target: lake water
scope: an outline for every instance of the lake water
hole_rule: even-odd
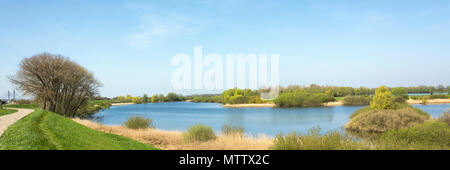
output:
[[[212,103],[173,102],[175,103],[154,103],[133,105],[113,106],[109,109],[100,112],[94,115],[97,122],[108,125],[120,125],[124,123],[129,116],[142,116],[152,118],[157,129],[185,131],[188,127],[198,123],[211,126],[216,133],[220,133],[223,125],[228,124],[239,125],[245,128],[246,133],[252,135],[265,134],[272,136],[281,132],[285,134],[293,131],[304,132],[315,126],[320,126],[323,132],[330,130],[343,130],[343,126],[350,120],[350,115],[362,106],[343,106],[327,107],[305,108],[225,108],[220,104]],[[450,108],[450,104],[442,104],[438,105],[413,105],[429,113],[434,117],[437,117]]]

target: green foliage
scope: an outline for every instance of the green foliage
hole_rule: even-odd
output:
[[[404,97],[398,96],[392,96],[392,101],[397,104],[398,103],[402,104],[406,104],[407,103]]]
[[[450,126],[450,110],[448,110],[438,118],[438,120],[446,123]]]
[[[429,98],[432,99],[446,99],[450,98],[450,95],[446,94],[440,94],[436,95],[429,95]]]
[[[132,129],[141,129],[154,128],[153,121],[152,119],[148,118],[146,118],[138,116],[132,116],[128,118],[128,119],[124,124],[125,127]]]
[[[442,149],[446,150],[450,149],[450,129],[449,125],[443,122],[437,121],[428,121],[423,124],[417,125],[411,128],[406,128],[395,130],[390,131],[383,134],[378,142],[380,149],[415,149],[413,150],[422,149],[430,150],[433,149]]]
[[[137,104],[142,104],[143,103],[143,99],[140,97],[132,97],[132,98],[131,102]]]
[[[96,131],[75,122],[62,116],[46,111],[37,108],[36,111],[18,121],[9,127],[0,138],[0,150],[140,150],[157,149],[157,148],[117,135]]]
[[[142,98],[142,102],[145,103],[149,103],[150,102],[147,94],[144,94]]]
[[[357,111],[351,116],[353,118],[346,125],[347,129],[356,131],[375,132],[384,132],[395,129],[406,128],[411,127],[415,125],[420,124],[424,122],[430,118],[428,114],[418,111],[420,109],[413,108],[410,106],[394,110],[393,109],[385,110],[369,108],[364,108]]]
[[[345,97],[335,97],[335,101],[339,101],[344,100]]]
[[[200,96],[192,97],[192,102],[201,102],[216,103],[222,103],[223,97],[222,97],[219,95],[215,96]]]
[[[272,149],[279,150],[405,150],[409,149],[416,150],[420,149],[431,150],[450,150],[450,129],[447,123],[431,120],[424,123],[416,125],[410,128],[404,128],[396,130],[392,130],[381,134],[379,133],[374,134],[369,138],[356,139],[345,134],[335,131],[328,132],[324,134],[319,134],[320,128],[314,128],[304,135],[293,132],[284,136],[281,134],[275,136]]]
[[[336,97],[335,99],[333,92],[330,90],[328,90],[324,93],[327,95],[327,99],[330,103],[332,101],[336,101]]]
[[[391,89],[393,97],[394,96],[398,96],[404,98],[405,100],[409,98],[408,94],[408,90],[407,92],[406,88],[400,87],[396,87],[398,88],[393,88]]]
[[[152,95],[151,102],[154,103],[165,102],[167,100],[164,96],[163,94],[158,94],[160,95]]]
[[[321,128],[316,127],[311,129],[304,135],[300,133],[293,132],[284,136],[282,134],[276,135],[274,139],[274,143],[271,149],[278,150],[348,150],[365,149],[369,148],[361,143],[356,141],[351,137],[347,135],[339,133],[338,131],[331,131],[326,133],[322,135],[319,133]]]
[[[173,102],[184,101],[185,99],[185,97],[181,95],[178,95],[174,93],[168,93],[166,97],[162,94],[156,95],[152,95],[152,97],[150,99],[147,94],[145,94],[141,97],[137,96],[134,97],[130,95],[122,96],[118,96],[114,98],[113,99],[112,101],[116,103],[137,103],[135,104],[150,103],[169,102]]]
[[[371,100],[371,97],[369,96],[346,96],[343,100],[344,105],[351,106],[352,106],[369,105]]]
[[[427,96],[429,100],[430,99],[449,99],[450,97],[450,95],[448,94],[440,94],[436,95],[419,95],[409,96],[410,99],[419,100],[421,100],[422,97]]]
[[[433,86],[418,86],[416,87],[408,87],[406,88],[409,94],[410,93],[430,93],[430,94],[434,92],[439,92],[444,93],[442,92],[447,92],[445,88],[437,88]]]
[[[422,96],[421,99],[421,104],[426,105],[428,101],[430,98],[429,96]]]
[[[375,94],[370,104],[370,107],[376,109],[394,109],[395,106],[393,100],[392,95],[389,91],[385,86],[381,86],[375,90]]]
[[[202,124],[196,124],[198,125],[191,126],[187,131],[183,133],[183,139],[187,142],[203,142],[216,139],[214,132],[210,126],[200,125]]]
[[[260,99],[260,94],[258,91],[254,91],[249,89],[240,89],[234,88],[236,89],[231,89],[227,90],[222,93],[222,103],[225,104],[238,104],[257,103],[263,103],[266,102]]]
[[[243,136],[244,134],[244,128],[241,126],[234,126],[230,124],[226,124],[228,125],[223,125],[222,128],[222,134],[225,135],[230,135]]]
[[[104,110],[110,108],[111,106],[112,101],[108,100],[90,100],[86,106],[80,108],[77,112],[77,116],[80,117],[85,118],[90,116],[102,110]]]
[[[286,91],[278,95],[278,96],[274,101],[275,104],[279,107],[312,107],[323,106],[323,103],[333,101],[335,101],[335,98],[328,94],[324,93],[312,93],[301,90],[296,90],[294,91]]]
[[[181,101],[184,99],[182,97],[177,95],[178,94],[172,93],[168,93],[167,96],[167,100],[171,102],[172,101]]]

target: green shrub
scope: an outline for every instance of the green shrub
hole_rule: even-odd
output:
[[[398,88],[392,88],[392,95],[394,96],[401,97],[406,100],[407,99],[409,98],[408,94],[408,90],[407,92],[406,88],[400,87],[396,87]]]
[[[226,124],[228,125],[223,125],[222,128],[222,134],[225,135],[230,135],[243,136],[244,134],[244,128],[241,126],[233,126],[230,124]]]
[[[439,117],[438,120],[446,123],[450,126],[450,110],[447,110],[444,114]]]
[[[417,109],[410,107],[404,107],[406,108],[397,109],[393,110],[393,109],[386,110],[376,109],[364,109],[357,111],[357,114],[352,115],[352,119],[346,124],[346,128],[350,130],[362,131],[371,132],[384,132],[395,129],[406,128],[422,123],[430,118],[429,115],[425,115]]]
[[[132,116],[128,118],[128,119],[124,124],[125,127],[132,129],[139,129],[154,128],[153,121],[152,119],[148,118],[146,118],[138,116]]]
[[[346,96],[343,100],[344,105],[351,106],[368,105],[370,104],[371,98],[372,97],[366,96]]]
[[[411,128],[405,128],[397,130],[390,131],[383,134],[378,142],[379,149],[425,149],[429,150],[434,149],[443,149],[447,150],[450,149],[450,129],[449,125],[443,122],[437,121],[428,121],[423,124],[417,125]]]
[[[200,125],[202,124],[199,124],[192,126],[184,133],[183,134],[183,139],[187,142],[194,142],[196,141],[203,142],[215,139],[216,137],[214,133],[214,132],[210,126]]]
[[[422,96],[421,99],[422,104],[424,105],[428,104],[427,103],[430,98],[429,96]]]
[[[310,129],[307,133],[303,135],[300,133],[293,132],[284,136],[281,134],[276,135],[274,139],[274,143],[271,149],[278,150],[347,150],[366,149],[368,148],[362,144],[364,143],[355,141],[353,138],[345,134],[342,134],[337,131],[331,131],[324,134],[320,134],[320,128],[316,127]]]
[[[229,89],[223,92],[221,96],[222,96],[222,100],[223,104],[238,104],[251,103],[255,103],[259,102],[263,103],[263,100],[260,99],[260,95],[259,91],[255,90],[245,89],[240,89],[234,88],[236,89]]]
[[[392,99],[393,102],[396,103],[406,103],[406,99],[404,97],[398,96],[393,96]]]
[[[278,95],[278,96],[274,101],[275,104],[280,107],[312,107],[323,106],[323,103],[326,102],[335,101],[334,97],[331,98],[331,96],[324,93],[313,93],[296,90],[298,91],[288,92],[284,92]]]
[[[99,111],[107,109],[111,107],[111,102],[113,101],[107,100],[90,100],[86,106],[79,108],[77,112],[77,116],[80,117],[85,118],[90,116],[94,114],[99,112]]]
[[[375,90],[375,94],[370,104],[370,107],[374,109],[392,109],[395,107],[392,96],[391,92],[385,86],[381,86]]]
[[[448,95],[442,94],[438,94],[440,95],[430,95],[430,97],[429,95],[430,99],[448,99],[450,96]]]

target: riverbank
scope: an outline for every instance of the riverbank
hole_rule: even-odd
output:
[[[224,107],[233,108],[243,108],[258,107],[275,107],[277,106],[273,103],[263,103],[259,104],[227,104],[223,105]]]
[[[134,103],[112,103],[111,106],[116,106],[129,105],[136,104]]]
[[[428,99],[426,103],[427,104],[445,104],[450,103],[450,99]],[[408,102],[406,103],[411,104],[422,104],[422,100],[418,100],[410,99],[406,101]]]
[[[276,105],[272,103],[265,103],[261,104],[227,104],[223,105],[224,107],[233,108],[241,108],[260,107],[276,107]],[[427,99],[427,104],[445,104],[450,103],[450,99],[429,99],[428,101]],[[339,101],[324,103],[324,106],[328,107],[337,106],[343,106],[344,104],[345,103],[341,100]],[[423,101],[419,100],[410,99],[406,101],[408,105],[409,104],[422,104],[422,102]]]
[[[427,99],[427,104],[445,104],[450,103],[450,99],[429,99],[428,101]],[[337,102],[332,102],[324,103],[324,106],[330,106],[328,107],[335,106],[342,106],[344,105],[343,101],[335,101]],[[407,104],[422,104],[422,100],[419,100],[409,99],[405,102],[407,102]]]
[[[75,118],[77,119],[71,119],[76,122],[92,129],[103,132],[111,133],[130,138],[141,142],[147,144],[152,145],[165,150],[269,150],[273,143],[273,140],[264,135],[260,135],[259,137],[255,138],[248,137],[230,136],[217,136],[217,139],[211,141],[205,142],[186,143],[183,139],[182,135],[183,133],[179,131],[169,131],[157,129],[141,129],[135,130],[131,129],[121,126],[108,126],[97,123],[89,120]]]

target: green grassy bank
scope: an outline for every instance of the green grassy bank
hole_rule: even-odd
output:
[[[0,109],[0,116],[2,116],[17,112],[17,110],[9,109]]]
[[[35,109],[35,112],[25,117],[9,127],[0,138],[0,150],[81,150],[155,150],[155,147],[138,142],[131,139],[116,135],[97,131],[91,129],[62,116],[40,109]]]

